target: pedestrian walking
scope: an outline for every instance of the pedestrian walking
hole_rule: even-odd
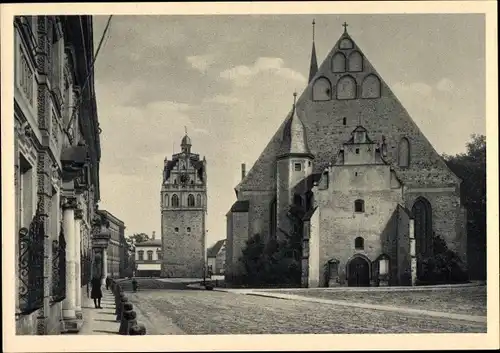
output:
[[[133,277],[132,282],[133,291],[136,292],[138,288],[138,283],[136,279],[134,278]]]
[[[109,277],[106,277],[105,284],[106,282],[106,290],[110,289],[109,288],[109,287],[111,280]]]
[[[91,297],[94,301],[95,307],[97,309],[102,309],[101,304],[102,293],[101,288],[101,279],[96,277],[94,277],[91,282],[92,287],[91,292]]]

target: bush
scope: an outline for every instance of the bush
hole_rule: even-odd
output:
[[[420,260],[422,264],[422,275],[419,279],[419,284],[434,284],[457,283],[463,283],[468,281],[468,276],[464,265],[458,255],[447,247],[446,242],[439,235],[435,235],[433,239],[433,256],[423,257]]]
[[[301,274],[300,260],[301,248],[301,237],[297,234],[287,235],[287,239],[281,242],[275,240],[271,240],[265,243],[263,237],[259,234],[255,234],[252,238],[248,240],[245,249],[243,249],[240,261],[243,265],[243,273],[239,276],[233,278],[232,285],[260,287],[285,286],[300,286]]]

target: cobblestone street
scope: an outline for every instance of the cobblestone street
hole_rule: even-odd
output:
[[[139,315],[144,318],[149,334],[236,334],[323,333],[393,333],[464,332],[477,333],[486,331],[486,324],[440,318],[413,315],[406,313],[379,311],[336,305],[293,300],[288,300],[251,295],[215,291],[168,289],[153,289],[157,284],[146,284],[147,280],[143,280],[143,285],[150,287],[136,293],[127,293]]]

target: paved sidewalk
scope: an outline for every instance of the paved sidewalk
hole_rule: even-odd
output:
[[[116,317],[115,312],[115,303],[113,294],[110,290],[106,290],[104,285],[102,289],[103,293],[103,297],[101,301],[101,305],[103,309],[95,309],[95,307],[92,299],[86,296],[82,298],[82,309],[84,321],[82,328],[78,334],[81,335],[117,335],[119,330],[120,322],[115,321]]]

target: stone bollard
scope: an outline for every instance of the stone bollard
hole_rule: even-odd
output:
[[[139,323],[135,325],[134,325],[130,328],[129,335],[146,335],[146,329],[144,325]]]
[[[121,298],[124,294],[121,288],[121,286],[117,285],[115,288],[114,292],[115,304],[115,314],[117,314],[121,302]]]
[[[121,319],[125,303],[128,303],[128,298],[124,295],[122,295],[120,299],[120,301],[117,307],[116,317],[116,321],[120,321]]]
[[[124,335],[129,335],[130,329],[135,325],[137,325],[136,314],[136,312],[132,310],[128,310],[130,311],[124,311],[123,314],[119,329],[119,334]]]

